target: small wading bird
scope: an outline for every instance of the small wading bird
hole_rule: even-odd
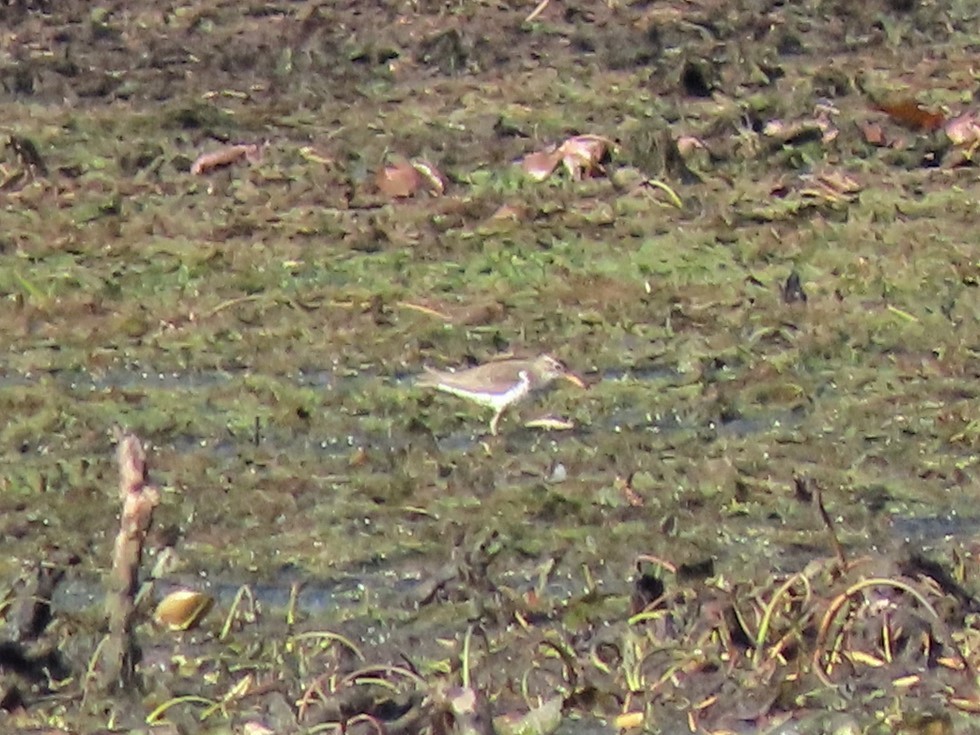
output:
[[[473,368],[456,371],[447,371],[425,368],[426,373],[417,379],[416,386],[431,388],[461,397],[494,409],[495,413],[490,422],[491,435],[496,435],[499,420],[508,406],[520,401],[534,391],[545,388],[558,379],[565,379],[581,388],[585,387],[584,381],[551,355],[542,355],[537,357],[525,359],[513,358],[490,362]]]

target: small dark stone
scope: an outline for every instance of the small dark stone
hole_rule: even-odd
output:
[[[26,62],[22,62],[15,69],[12,75],[12,91],[21,95],[33,95],[36,90],[36,78],[33,66]]]
[[[630,604],[631,610],[631,614],[635,614],[644,610],[652,603],[662,597],[665,591],[665,585],[659,577],[645,572],[634,580]]]
[[[776,49],[779,54],[783,56],[794,56],[803,54],[806,50],[802,41],[799,36],[786,30],[778,40],[776,44]]]
[[[679,581],[690,581],[704,579],[714,576],[715,572],[714,567],[714,559],[709,557],[700,561],[682,564],[678,567],[677,576]]]
[[[712,93],[712,84],[708,81],[708,76],[702,64],[700,63],[688,61],[683,68],[681,75],[681,85],[685,95],[704,98],[710,97]]]
[[[14,153],[23,165],[42,175],[47,173],[47,168],[42,157],[33,141],[26,137],[11,135],[8,140],[8,146]]]
[[[530,136],[525,132],[515,123],[502,116],[501,115],[493,125],[493,132],[500,138],[526,138]]]
[[[789,304],[800,302],[806,305],[808,298],[803,288],[799,274],[795,270],[790,273],[782,288],[782,299],[784,303]]]

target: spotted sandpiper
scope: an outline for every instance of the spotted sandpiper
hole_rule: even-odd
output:
[[[584,382],[557,359],[547,354],[525,359],[513,358],[494,361],[471,368],[457,371],[444,371],[425,367],[426,373],[416,381],[416,386],[434,388],[472,401],[493,408],[495,413],[490,422],[490,433],[496,436],[499,420],[507,407],[523,399],[533,391],[545,388],[559,378],[567,380],[581,388],[585,387]]]

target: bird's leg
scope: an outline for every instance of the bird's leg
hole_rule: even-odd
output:
[[[497,410],[490,423],[490,430],[492,435],[496,437],[499,422],[506,408],[506,405]]]

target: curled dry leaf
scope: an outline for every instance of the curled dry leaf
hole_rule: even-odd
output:
[[[353,451],[348,458],[348,466],[352,468],[357,468],[362,467],[368,464],[370,460],[370,455],[366,448],[362,446],[359,446]]]
[[[421,174],[406,160],[402,159],[386,165],[376,173],[375,184],[381,193],[392,198],[407,198],[415,195],[421,187],[422,181]]]
[[[550,415],[545,415],[525,421],[523,425],[527,428],[557,431],[567,431],[575,428],[575,424],[571,419]]]
[[[160,601],[154,613],[154,620],[159,624],[164,626],[173,631],[180,631],[187,630],[197,625],[211,609],[215,600],[209,595],[189,589],[179,589],[169,594]]]
[[[445,176],[431,163],[423,159],[416,159],[410,160],[399,158],[385,165],[377,174],[375,178],[375,184],[381,193],[391,198],[408,198],[414,196],[423,189],[433,196],[439,196],[445,193],[447,184]]]
[[[423,159],[413,159],[412,164],[424,181],[430,194],[440,196],[444,194],[447,187],[447,180],[440,170],[431,163]]]
[[[892,120],[914,131],[930,133],[941,129],[955,148],[964,150],[958,150],[955,157],[958,161],[970,159],[980,143],[980,113],[971,110],[954,117],[948,117],[941,113],[930,111],[913,99],[906,99],[886,104],[878,104],[873,107],[877,110],[886,113]],[[868,129],[864,128],[866,140],[873,142],[868,135]]]
[[[335,162],[333,158],[318,151],[311,146],[304,146],[299,149],[300,156],[305,160],[327,166],[334,165]]]
[[[507,713],[495,717],[493,721],[493,729],[501,735],[550,735],[558,729],[562,722],[563,717],[562,713],[563,699],[559,696],[546,701],[525,714]]]
[[[818,118],[817,123],[822,132],[821,141],[825,144],[833,142],[839,135],[839,130],[828,118]]]
[[[528,216],[528,210],[526,206],[519,204],[503,204],[489,216],[489,220],[506,220],[519,221]]]
[[[947,121],[944,127],[944,131],[949,139],[955,146],[972,147],[980,144],[980,114],[973,112],[967,112]]]
[[[213,152],[202,154],[193,162],[190,171],[192,175],[204,175],[218,168],[230,165],[244,159],[251,163],[256,163],[261,160],[262,146],[258,144],[239,144],[225,147]]]
[[[790,128],[790,126],[781,119],[775,118],[766,122],[762,129],[762,134],[767,137],[777,138],[781,140],[785,140],[795,134],[795,128]]]
[[[612,141],[604,137],[593,135],[580,135],[568,139],[558,149],[562,156],[562,162],[566,169],[574,180],[598,174],[606,174],[603,164],[608,158],[614,145]]]
[[[851,177],[841,172],[834,171],[800,176],[799,180],[804,185],[797,191],[801,196],[824,200],[830,202],[853,201],[856,194],[864,187]]]
[[[944,125],[945,119],[942,114],[929,111],[914,99],[901,99],[895,101],[873,105],[875,110],[883,112],[896,122],[911,130],[925,132],[935,131]]]
[[[562,156],[558,151],[557,147],[552,146],[547,149],[531,153],[524,157],[521,162],[522,169],[529,177],[538,182],[543,181],[551,175],[561,160]]]
[[[622,494],[628,504],[633,507],[641,507],[645,505],[644,497],[634,488],[632,480],[635,472],[628,477],[617,477],[614,483],[614,485]]]
[[[886,141],[883,129],[881,125],[875,122],[861,122],[859,126],[865,141],[869,144],[875,146],[884,146]]]
[[[835,126],[825,117],[819,117],[815,119],[807,119],[790,122],[774,119],[766,123],[762,131],[763,135],[783,143],[791,144],[804,142],[818,139],[825,143],[831,142],[838,136],[839,132]]]
[[[264,724],[256,721],[248,721],[242,727],[243,735],[276,735],[276,732]]]
[[[550,146],[542,150],[533,152],[525,156],[521,161],[522,170],[535,181],[543,181],[549,177],[560,163],[575,181],[588,177],[606,174],[604,165],[616,145],[610,139],[596,135],[587,134],[571,137],[558,146]]]
[[[821,186],[837,194],[846,195],[854,194],[862,190],[863,186],[853,178],[846,174],[839,171],[831,171],[816,174],[811,178]]]
[[[840,109],[830,100],[826,98],[822,98],[817,101],[814,107],[814,112],[817,117],[824,117],[828,118],[834,115],[840,114]]]
[[[700,139],[693,136],[681,136],[676,141],[677,149],[683,159],[688,160],[697,150],[706,150],[706,146]]]

